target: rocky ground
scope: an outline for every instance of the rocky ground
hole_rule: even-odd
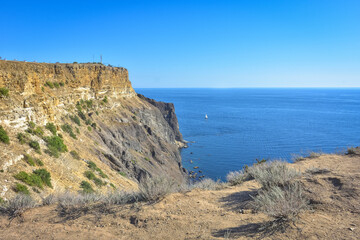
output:
[[[323,155],[316,157],[308,158],[290,165],[303,173],[302,181],[311,204],[310,209],[300,214],[299,219],[284,230],[262,228],[273,219],[261,213],[254,213],[250,210],[251,200],[250,194],[255,194],[260,187],[254,180],[246,182],[239,186],[227,187],[216,191],[194,190],[183,193],[176,193],[169,195],[157,203],[138,203],[108,208],[90,208],[82,209],[64,215],[55,205],[35,208],[25,212],[23,219],[17,218],[10,223],[8,216],[0,216],[0,239],[156,239],[304,239],[360,239],[360,155]]]

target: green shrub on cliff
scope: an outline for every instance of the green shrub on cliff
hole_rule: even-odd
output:
[[[44,166],[44,164],[40,159],[36,158],[35,161],[36,165],[39,166]]]
[[[79,155],[76,151],[72,150],[70,153],[74,159],[79,160],[80,160],[80,156]]]
[[[27,135],[23,133],[18,133],[17,136],[18,141],[19,139],[20,144],[23,144],[26,143],[29,139],[28,135],[27,137],[28,133]]]
[[[33,134],[37,135],[37,136],[41,137],[45,134],[44,133],[43,129],[39,126],[38,127],[37,126],[33,132]]]
[[[35,150],[36,152],[40,154],[41,152],[40,148],[40,144],[36,141],[30,141],[29,144],[29,146]]]
[[[63,131],[68,133],[72,138],[77,139],[76,135],[73,133],[72,127],[68,124],[65,124],[61,126],[61,127]]]
[[[91,100],[87,100],[85,101],[87,108],[92,108],[93,104],[93,101]]]
[[[30,165],[31,166],[35,166],[35,161],[30,155],[26,154],[24,154],[24,161]]]
[[[28,124],[28,125],[30,129],[34,129],[36,126],[36,124],[32,121],[31,120]]]
[[[57,130],[55,125],[52,123],[47,123],[45,127],[47,129],[54,135],[56,135]]]
[[[45,169],[36,169],[38,170],[34,170],[32,174],[29,175],[29,174],[23,171],[19,172],[18,174],[14,175],[14,178],[23,182],[30,186],[35,186],[41,188],[39,189],[43,189],[43,184],[45,184],[47,186],[52,188],[51,180],[51,176],[49,172]]]
[[[6,88],[0,88],[0,97],[8,97],[9,95],[9,90]]]
[[[43,129],[40,126],[36,127],[36,124],[34,122],[30,121],[28,124],[29,128],[25,131],[31,134],[36,135],[40,137],[42,137],[44,133]]]
[[[85,171],[84,174],[84,176],[90,180],[94,180],[92,179],[96,178],[95,174],[91,171]]]
[[[61,127],[61,128],[64,132],[68,133],[72,132],[72,127],[68,124],[63,124]]]
[[[52,82],[48,81],[45,83],[45,86],[47,86],[51,88],[52,90],[54,88],[54,84]]]
[[[52,188],[51,180],[51,176],[49,172],[45,169],[36,169],[38,170],[34,170],[33,173],[34,174],[40,177],[43,183],[47,186],[51,188]]]
[[[35,174],[34,173],[30,175],[23,171],[22,171],[15,175],[14,174],[14,178],[23,182],[30,186],[35,186],[41,188],[39,189],[43,189],[43,183],[41,177]]]
[[[84,113],[82,111],[78,111],[78,115],[82,120],[86,121],[86,117]]]
[[[81,126],[81,124],[80,120],[78,116],[74,115],[75,116],[70,116],[70,119],[79,126]]]
[[[89,182],[85,181],[82,181],[80,184],[80,188],[82,189],[82,193],[89,194],[89,193],[93,193],[94,191],[94,190],[91,186]]]
[[[0,141],[6,144],[9,144],[10,142],[10,140],[7,134],[7,133],[1,125],[0,128]]]
[[[90,161],[88,162],[88,166],[91,170],[96,171],[97,171],[99,175],[103,178],[108,178],[108,176],[98,167],[97,166],[94,162]]]
[[[47,153],[52,156],[57,157],[59,157],[59,153],[65,152],[69,151],[67,150],[67,146],[64,144],[63,139],[57,136],[52,136],[50,137],[46,137],[45,140],[47,143],[48,148]]]
[[[14,191],[18,193],[23,193],[21,194],[29,195],[30,193],[27,187],[28,186],[22,185],[24,184],[17,183],[15,187],[14,186]]]
[[[100,187],[105,185],[107,184],[100,179],[95,177],[93,180],[93,182],[94,182],[96,186]]]

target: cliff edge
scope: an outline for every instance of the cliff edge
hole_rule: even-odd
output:
[[[1,183],[0,196],[4,198],[16,194],[18,184],[26,185],[31,194],[43,196],[59,191],[84,191],[82,182],[88,182],[93,190],[104,192],[115,189],[138,189],[138,183],[147,176],[166,176],[181,184],[184,180],[184,172],[178,147],[182,141],[173,104],[165,103],[155,104],[158,102],[142,97],[138,97],[130,83],[127,68],[109,67],[99,64],[55,64],[0,61],[0,88],[9,92],[0,96],[0,123],[10,140],[9,144],[0,142],[0,185]],[[39,169],[46,169],[51,175],[52,187],[39,187],[28,183],[18,175],[23,172],[29,175]],[[57,155],[51,143],[54,139],[62,141],[66,148],[59,148]],[[170,113],[164,115],[164,110]]]

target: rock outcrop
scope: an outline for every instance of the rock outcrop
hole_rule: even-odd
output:
[[[55,64],[0,61],[0,88],[5,88],[9,90],[9,96],[0,98],[0,124],[8,132],[10,139],[10,145],[0,143],[0,167],[3,171],[0,175],[0,184],[7,189],[0,194],[7,197],[9,191],[17,181],[12,176],[20,171],[30,171],[37,168],[24,163],[24,153],[40,159],[44,162],[44,166],[52,175],[54,189],[44,190],[43,194],[57,190],[73,189],[78,190],[81,181],[88,180],[84,175],[90,161],[94,162],[108,177],[102,180],[108,184],[104,187],[92,185],[100,191],[105,191],[115,187],[120,189],[137,188],[137,184],[147,175],[152,176],[164,175],[179,183],[184,182],[184,170],[181,164],[181,158],[178,147],[183,140],[179,128],[173,104],[158,102],[136,94],[129,81],[128,72],[125,68],[109,67],[99,64]],[[52,135],[44,126],[48,123],[54,123],[62,137],[69,151],[76,151],[80,156],[80,160],[74,160],[70,153],[64,153],[57,159],[43,152],[48,148],[44,137]],[[20,144],[17,138],[18,133],[26,134],[29,141],[37,141],[40,145],[42,154],[37,153],[27,144]],[[31,121],[45,132],[43,136],[25,133]],[[73,130],[73,136],[69,135],[64,129],[67,123]]]
[[[167,103],[148,98],[141,94],[138,94],[138,97],[145,100],[154,106],[159,109],[165,119],[173,130],[175,134],[175,139],[178,141],[182,142],[183,140],[182,134],[179,130],[179,126],[175,112],[175,108],[173,103]]]

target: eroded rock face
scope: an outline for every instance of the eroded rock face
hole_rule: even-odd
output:
[[[155,176],[162,175],[170,177],[179,183],[184,182],[184,173],[181,163],[181,158],[178,147],[182,139],[173,105],[152,100],[142,96],[138,97],[131,85],[128,75],[128,71],[124,68],[107,67],[99,64],[53,64],[0,61],[0,88],[9,88],[9,97],[0,97],[0,123],[10,135],[11,145],[0,144],[0,168],[5,170],[3,180],[0,175],[0,184],[6,185],[8,189],[12,189],[10,185],[13,174],[20,170],[27,170],[22,160],[14,161],[26,153],[32,154],[48,163],[50,172],[54,170],[53,179],[57,182],[56,186],[61,189],[79,189],[79,182],[85,179],[83,173],[87,168],[87,162],[92,161],[103,167],[103,171],[109,175],[109,182],[120,188],[131,188],[141,181],[145,175]],[[67,154],[63,154],[62,163],[46,154],[38,155],[26,144],[20,145],[15,136],[19,133],[24,133],[28,126],[30,120],[45,130],[45,135],[51,134],[43,128],[46,123],[50,122],[56,125],[70,151],[75,149],[79,154],[83,163],[72,163],[72,158]],[[77,139],[72,138],[60,128],[64,124],[70,124],[77,131]],[[79,116],[79,104],[87,121],[81,120],[81,125],[76,125],[69,116]],[[40,138],[32,135],[30,139],[39,141],[42,149],[46,149],[46,143]],[[91,102],[90,107],[86,107],[86,101]],[[90,123],[95,126],[90,128]],[[6,178],[7,182],[1,183]]]
[[[0,61],[0,86],[8,87],[11,91],[15,91],[19,93],[23,96],[29,96],[33,94],[43,95],[42,88],[46,82],[62,82],[71,88],[82,90],[81,88],[87,89],[91,89],[95,94],[101,91],[111,91],[111,94],[125,96],[123,95],[134,96],[135,94],[128,77],[128,72],[126,68],[108,67],[98,64],[56,64],[34,63],[30,63],[7,61]]]
[[[175,112],[175,108],[173,103],[167,103],[148,98],[143,95],[139,94],[138,93],[138,97],[148,102],[160,110],[164,118],[168,123],[173,130],[173,131],[175,135],[175,139],[178,141],[183,141],[183,138],[181,133],[179,130],[179,126],[177,118]]]

